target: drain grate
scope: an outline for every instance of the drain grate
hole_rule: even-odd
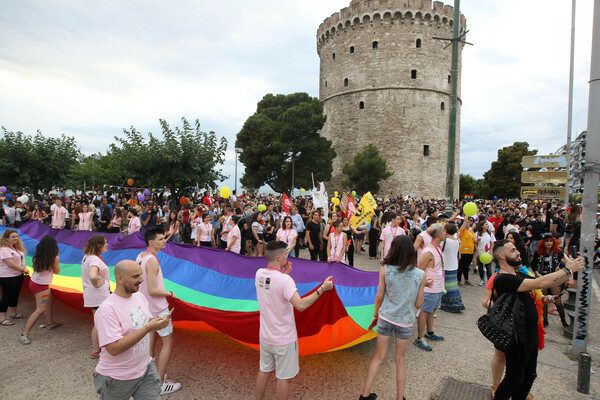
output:
[[[432,396],[432,400],[491,400],[491,391],[489,387],[467,382],[459,381],[450,377],[444,377],[442,382],[435,396]]]

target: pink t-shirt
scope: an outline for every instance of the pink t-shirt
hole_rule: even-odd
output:
[[[417,251],[417,265],[419,264],[421,256],[425,248],[431,243],[432,239],[432,237],[425,231],[424,231],[417,235],[422,237],[423,243],[422,247],[418,248]]]
[[[2,246],[4,247],[0,247],[0,278],[20,276],[24,272],[15,270],[9,266],[4,260],[8,259],[12,259],[13,262],[24,267],[25,265],[24,258],[24,254],[17,250],[7,246]]]
[[[287,244],[288,248],[292,246],[297,236],[297,232],[293,229],[285,230],[280,228],[277,232],[276,234],[276,238],[277,240],[285,242]]]
[[[131,234],[135,232],[140,231],[141,227],[141,225],[139,217],[135,216],[132,218],[131,218],[128,224],[128,234]]]
[[[52,227],[59,228],[60,228],[64,227],[67,214],[67,211],[65,207],[61,206],[56,208],[53,212],[52,221]]]
[[[383,250],[381,256],[383,260],[389,251],[392,242],[395,237],[402,235],[407,235],[404,229],[398,226],[393,229],[390,225],[382,230],[380,235],[380,239],[383,244]]]
[[[98,307],[110,294],[110,272],[108,267],[102,259],[95,255],[85,255],[82,261],[81,268],[81,274],[83,289],[84,307]],[[98,288],[93,285],[90,279],[90,269],[94,266],[99,269],[98,276],[104,278],[104,284]]]
[[[425,271],[428,279],[433,279],[433,284],[431,288],[426,286],[424,291],[427,293],[441,293],[444,289],[444,279],[441,253],[432,246],[434,245],[428,245],[423,251],[423,253],[431,253],[434,258],[434,268],[426,268]]]
[[[344,248],[344,244],[343,237],[344,233],[343,232],[338,235],[335,233],[331,233],[329,237],[329,241],[331,242],[331,246],[330,253],[328,256],[332,261],[336,262],[339,257],[342,261],[345,256],[341,254]]]
[[[281,273],[280,271],[266,268],[259,268],[256,273],[255,280],[255,284],[260,312],[260,328],[259,333],[260,341],[275,346],[283,346],[294,342],[298,339],[293,308],[290,300],[297,291],[296,286],[293,280],[289,275]]]
[[[92,214],[91,212],[88,212],[84,213],[79,213],[79,230],[84,231],[91,231],[92,229]]]
[[[52,283],[54,274],[52,269],[48,271],[36,272],[34,271],[31,277],[31,280],[35,283],[41,285],[49,285]]]
[[[101,348],[100,359],[96,368],[96,373],[118,380],[132,380],[142,377],[152,359],[149,355],[150,336],[146,335],[134,345],[116,356],[112,356],[106,349],[106,345],[117,341],[137,330],[144,329],[151,315],[145,298],[140,292],[132,294],[130,298],[124,298],[113,293],[100,306],[94,316],[95,326],[98,331],[99,343]]]
[[[232,214],[231,214],[225,218],[222,225],[223,230],[230,231],[231,231],[232,227]],[[229,233],[230,232],[226,232],[221,234],[221,240],[227,242]]]
[[[230,251],[234,252],[239,254],[241,249],[241,233],[239,228],[236,223],[231,229],[228,235],[228,239],[231,239],[227,241]],[[237,239],[235,241],[232,245],[231,243],[234,237]]]
[[[203,222],[198,225],[197,230],[197,234],[199,234],[199,240],[202,242],[207,242],[211,241],[212,226],[210,223],[206,224]]]
[[[152,315],[157,315],[164,310],[168,308],[168,302],[165,296],[153,296],[149,295],[147,283],[147,276],[146,265],[149,260],[156,257],[154,254],[143,252],[136,257],[136,262],[141,265],[143,281],[139,287],[139,292],[143,294],[147,301]],[[160,289],[164,290],[164,283],[162,271],[160,267],[160,263],[157,258],[156,259],[159,264],[158,272],[155,279],[156,287]]]

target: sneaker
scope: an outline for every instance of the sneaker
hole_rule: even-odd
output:
[[[436,333],[431,334],[425,333],[424,337],[427,339],[435,341],[444,341],[444,337],[439,335],[434,334]]]
[[[427,343],[425,339],[424,338],[422,339],[416,339],[414,342],[415,345],[420,348],[426,351],[432,351],[432,349]]]
[[[92,352],[90,356],[91,359],[99,359],[100,355],[100,351],[96,352]]]
[[[478,285],[481,286],[483,286],[485,284],[484,280],[481,280]]]
[[[172,382],[167,382],[165,381],[162,385],[161,391],[160,395],[170,394],[175,392],[181,388],[181,384],[180,383]]]
[[[20,342],[25,345],[32,343],[28,335],[21,335],[20,338]]]
[[[374,393],[370,393],[369,396],[365,397],[361,395],[359,396],[359,400],[375,400],[377,399],[377,395]]]
[[[465,281],[465,285],[472,286],[472,285],[469,281]]]

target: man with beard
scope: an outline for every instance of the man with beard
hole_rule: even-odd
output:
[[[519,320],[516,325],[516,333],[518,340],[505,351],[506,359],[506,374],[495,393],[495,400],[510,399],[526,399],[536,377],[536,370],[538,350],[538,314],[532,290],[549,288],[561,285],[569,279],[573,272],[579,271],[583,266],[583,258],[572,259],[565,254],[566,266],[554,272],[535,279],[516,272],[522,263],[520,253],[512,243],[507,240],[501,240],[496,242],[494,249],[494,256],[499,261],[500,269],[493,286],[495,290],[494,296],[499,296],[504,293],[518,293],[518,298],[522,305],[522,313],[518,316]]]
[[[95,314],[94,319],[98,333],[101,350],[99,362],[93,375],[95,389],[102,399],[142,398],[159,400],[161,391],[161,382],[155,365],[149,354],[150,332],[165,328],[171,320],[169,316],[152,318],[146,299],[138,290],[140,284],[143,280],[141,267],[135,262],[130,260],[122,260],[115,266],[116,289],[100,306]]]

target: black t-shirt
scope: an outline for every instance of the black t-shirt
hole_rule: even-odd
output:
[[[499,274],[494,281],[494,287],[498,294],[498,296],[504,293],[509,292],[517,293],[523,307],[522,311],[524,315],[524,324],[520,323],[516,326],[520,337],[526,338],[526,345],[538,347],[538,332],[537,330],[538,316],[537,310],[532,291],[518,292],[517,291],[524,279],[533,279],[532,277],[519,274],[516,275],[508,274]]]
[[[309,233],[310,239],[315,249],[320,249],[320,243],[319,236],[321,232],[320,224],[315,223],[314,221],[311,221],[306,224],[306,228]]]

